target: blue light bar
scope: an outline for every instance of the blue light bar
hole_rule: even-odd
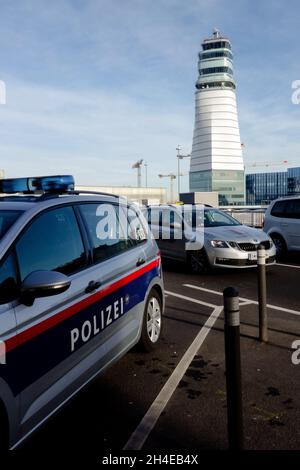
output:
[[[50,192],[65,192],[69,191],[74,190],[74,180],[73,176],[69,175],[56,175],[52,176],[30,177],[24,178],[0,179],[0,193],[12,194],[15,193],[33,193],[37,191]]]

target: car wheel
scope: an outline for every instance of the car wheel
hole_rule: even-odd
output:
[[[201,274],[207,271],[209,265],[206,253],[203,249],[201,250],[195,251],[191,251],[188,256],[188,263],[189,267],[192,272],[197,274]]]
[[[161,336],[162,328],[162,302],[160,297],[156,290],[152,289],[149,295],[145,306],[142,329],[141,337],[139,345],[141,346],[141,349],[147,352],[151,352],[155,347]]]
[[[271,237],[273,241],[276,248],[276,257],[278,260],[282,259],[286,256],[287,252],[287,248],[286,244],[284,240],[280,235],[274,234],[275,235],[271,235]]]
[[[9,447],[8,434],[8,430],[7,417],[3,407],[1,403],[0,404],[0,453],[8,451]]]

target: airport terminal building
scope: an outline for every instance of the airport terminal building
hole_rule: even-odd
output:
[[[250,205],[263,205],[268,204],[273,200],[280,197],[298,194],[300,195],[300,167],[289,168],[285,171],[277,172],[271,172],[247,174],[246,177],[246,203]]]

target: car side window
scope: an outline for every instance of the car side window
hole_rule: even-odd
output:
[[[165,209],[167,210],[162,210],[161,224],[162,226],[168,228],[169,230],[174,223],[178,224],[182,224],[182,217],[178,210],[172,209]]]
[[[127,212],[128,226],[128,235],[134,245],[142,243],[147,240],[147,228],[141,219],[141,218],[135,209],[131,207],[126,207],[128,208],[124,208],[124,212]]]
[[[279,201],[275,203],[271,211],[271,215],[275,217],[287,217],[287,213],[285,212],[286,206],[286,201]]]
[[[86,257],[83,243],[73,208],[69,206],[57,208],[43,213],[34,219],[34,221],[30,224],[16,244],[16,252],[20,270],[21,282],[30,273],[37,270],[51,270],[58,271],[67,275],[72,274],[86,265]]]
[[[293,209],[294,218],[299,219],[300,219],[300,199],[299,199],[292,201],[294,202]]]
[[[168,209],[166,210],[162,210],[161,213],[161,226],[169,229],[170,228],[170,224],[173,218],[173,222],[174,220],[174,212]]]
[[[290,200],[288,201],[286,210],[287,214],[286,217],[290,218],[299,219],[300,219],[300,200],[294,199],[295,200]]]
[[[90,241],[92,245],[93,255],[93,261],[98,262],[102,261],[118,254],[132,247],[132,242],[126,235],[126,231],[120,219],[117,206],[106,203],[87,203],[78,205],[85,222],[88,232]]]
[[[148,224],[150,228],[153,226],[161,226],[161,219],[162,215],[160,210],[155,208],[149,207],[147,210],[147,218]]]
[[[12,301],[16,299],[18,295],[17,276],[13,255],[14,254],[10,254],[0,265],[0,304],[4,304]]]

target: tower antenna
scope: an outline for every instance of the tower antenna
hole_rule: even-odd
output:
[[[221,37],[220,32],[220,30],[216,28],[214,28],[213,33],[213,37],[216,39]]]

